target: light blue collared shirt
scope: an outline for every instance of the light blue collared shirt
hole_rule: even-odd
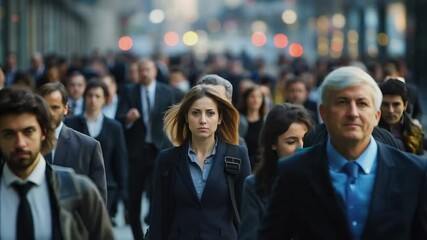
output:
[[[217,142],[216,140],[215,146],[212,151],[212,152],[204,161],[204,167],[202,170],[197,161],[196,153],[192,150],[191,144],[189,145],[188,154],[190,161],[189,167],[194,186],[199,199],[199,201],[202,197],[206,184],[213,162],[214,157],[216,153]]]
[[[115,95],[111,103],[109,104],[104,105],[102,109],[102,113],[108,118],[115,119],[116,114],[118,107],[118,97],[119,96]]]
[[[367,148],[355,161],[360,166],[357,180],[356,181],[356,187],[355,192],[356,196],[359,200],[360,204],[352,207],[357,208],[357,213],[355,218],[352,222],[350,229],[355,240],[359,240],[363,232],[365,223],[369,212],[369,208],[375,180],[378,155],[378,146],[374,138],[371,135],[371,140]],[[344,166],[349,160],[336,151],[336,150],[332,145],[330,138],[328,138],[327,145],[327,155],[329,163],[329,171],[334,189],[339,193],[345,204],[347,201],[345,191],[347,176],[343,169]]]
[[[5,163],[2,174],[1,173],[0,200],[0,239],[16,239],[16,232],[17,214],[20,198],[11,185],[17,181],[23,184],[27,182],[31,182],[35,185],[28,191],[27,196],[30,205],[33,218],[35,239],[51,239],[52,235],[51,208],[49,194],[48,185],[45,173],[46,169],[46,162],[42,155],[40,159],[31,174],[24,180],[16,176]]]

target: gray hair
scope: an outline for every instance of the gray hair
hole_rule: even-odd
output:
[[[321,102],[324,104],[327,104],[327,96],[331,90],[340,90],[357,85],[366,85],[372,88],[374,94],[373,98],[376,109],[379,110],[381,105],[383,96],[381,90],[376,82],[368,73],[357,67],[349,66],[339,68],[333,71],[326,76],[323,82],[320,87]]]
[[[219,85],[224,86],[224,87],[226,91],[226,96],[230,102],[232,98],[233,88],[232,84],[227,80],[226,79],[219,76],[220,75],[213,74],[209,74],[202,77],[202,78],[197,81],[196,85]]]

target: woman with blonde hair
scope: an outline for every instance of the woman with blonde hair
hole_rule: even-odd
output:
[[[248,154],[246,149],[238,145],[238,126],[239,114],[237,110],[215,90],[206,86],[199,85],[194,87],[188,92],[180,103],[170,108],[166,113],[164,120],[164,128],[170,140],[176,147],[162,151],[156,159],[156,168],[154,176],[154,192],[151,211],[152,215],[150,226],[150,239],[237,239],[237,218],[235,210],[240,208],[240,203],[244,180],[251,172]],[[230,166],[234,166],[234,180],[230,183],[228,170]]]

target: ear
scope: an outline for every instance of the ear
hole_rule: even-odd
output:
[[[406,110],[408,106],[408,102],[407,100],[404,104],[404,109],[406,112]]]
[[[377,126],[381,117],[381,110],[377,110],[374,116],[374,117],[376,121],[376,126]]]
[[[69,110],[69,106],[67,102],[65,105],[64,112],[64,116],[68,115]]]

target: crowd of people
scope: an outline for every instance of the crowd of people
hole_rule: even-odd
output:
[[[313,68],[302,59],[280,58],[275,66],[269,66],[261,59],[252,60],[245,56],[211,55],[204,61],[199,61],[190,54],[174,57],[139,58],[135,55],[109,52],[103,56],[97,52],[88,57],[73,56],[71,60],[56,54],[33,53],[28,69],[19,68],[16,53],[9,52],[0,69],[0,153],[1,162],[0,239],[112,239],[119,201],[125,204],[125,218],[135,239],[320,239],[427,239],[427,161],[424,156],[424,133],[422,125],[422,109],[418,93],[402,61],[391,59],[382,63],[319,59]],[[142,222],[142,193],[147,195],[150,208]],[[149,232],[143,233],[143,222],[149,227]]]

